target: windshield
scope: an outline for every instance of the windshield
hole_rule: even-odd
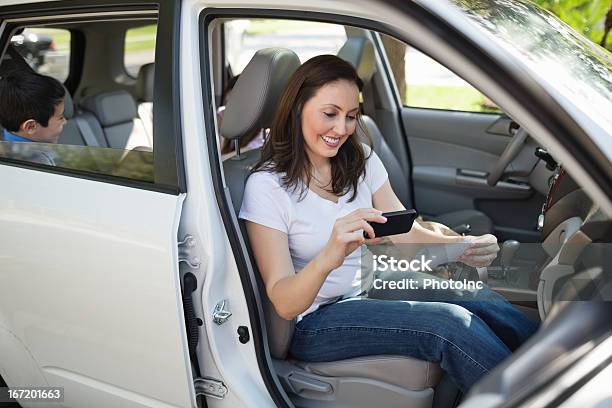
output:
[[[612,135],[612,54],[603,48],[592,43],[550,13],[527,1],[507,0],[453,0],[455,4],[480,27],[496,37],[496,42],[523,62],[539,75],[539,79],[547,83],[575,104],[575,106],[596,121],[608,134]]]

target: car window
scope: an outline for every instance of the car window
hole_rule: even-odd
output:
[[[64,29],[44,28],[26,28],[20,33],[12,36],[10,43],[15,49],[24,59],[32,69],[39,73],[51,76],[62,82],[65,81],[69,74],[71,34],[70,31]]]
[[[147,26],[128,29],[125,34],[124,43],[124,66],[126,71],[131,77],[136,78],[139,70],[142,65],[154,62],[155,50],[155,45],[157,24],[147,25]]]
[[[269,47],[281,47],[293,50],[298,56],[302,63],[314,56],[322,54],[336,54],[347,39],[343,25],[295,20],[273,19],[254,18],[248,19],[231,20],[225,23],[225,53],[234,75],[240,74],[257,50]]]
[[[83,68],[81,83],[73,95],[61,82],[66,78],[69,57],[70,31],[58,28],[15,29],[9,49],[3,57],[0,72],[3,90],[8,90],[0,99],[0,104],[4,104],[0,134],[0,160],[51,167],[56,171],[66,170],[111,176],[153,183],[155,171],[153,156],[154,143],[152,130],[153,120],[153,68],[156,28],[155,24],[143,28],[137,19],[133,24],[138,27],[129,31],[125,44],[129,54],[130,68],[135,75],[142,74],[131,88],[113,86],[116,82],[113,71],[96,69],[102,64],[121,67],[123,52],[111,48],[117,44],[121,48],[125,31],[123,27],[131,23],[127,20],[86,22],[84,60],[75,62]],[[18,106],[26,105],[26,116],[16,109],[9,113],[11,89],[19,96]],[[33,121],[37,124],[30,130],[25,128],[26,121]],[[27,68],[26,63],[39,75],[33,75]],[[91,52],[87,47],[108,51]],[[47,101],[61,100],[48,106]],[[116,30],[109,29],[111,24],[116,24]],[[38,49],[37,54],[31,54],[34,49]],[[22,95],[32,95],[29,99]],[[49,109],[54,109],[50,116]]]
[[[407,107],[474,112],[489,112],[500,113],[499,108],[488,98],[468,83],[439,63],[416,49],[390,37],[383,35],[383,42],[396,82],[403,105]]]

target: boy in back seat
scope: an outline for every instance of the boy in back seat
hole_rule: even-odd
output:
[[[0,123],[4,128],[3,141],[20,142],[57,143],[66,121],[64,117],[64,102],[65,90],[59,81],[53,78],[31,72],[13,71],[0,77]]]

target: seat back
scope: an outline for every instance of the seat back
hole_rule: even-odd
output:
[[[295,52],[281,48],[270,48],[258,51],[244,69],[227,100],[221,130],[224,137],[231,139],[238,139],[258,128],[266,128],[270,127],[279,98],[290,77],[301,64]],[[268,297],[255,262],[252,262],[261,296],[266,323],[269,347],[272,357],[282,360],[286,357],[293,333],[295,323],[279,317]],[[246,181],[251,170],[260,158],[261,149],[254,149],[228,159],[223,162],[225,179],[229,188],[234,210],[238,213],[241,207]],[[254,261],[244,223],[240,220],[240,227],[249,251],[249,258]]]
[[[58,141],[59,144],[76,145],[100,147],[108,147],[103,131],[98,121],[93,114],[86,112],[76,112],[72,98],[67,88],[64,99],[64,116],[66,120],[63,130]]]
[[[155,63],[149,63],[141,66],[139,70],[137,79],[136,90],[138,101],[137,109],[138,115],[141,120],[150,139],[153,140],[153,106],[154,84]]]
[[[103,93],[86,98],[81,104],[84,109],[92,113],[96,117],[100,124],[109,147],[119,149],[125,149],[130,150],[136,147],[153,147],[153,141],[149,138],[142,122],[138,116],[136,104],[132,96],[127,91],[121,90]]]
[[[373,143],[374,150],[384,164],[389,176],[389,180],[394,192],[405,207],[409,208],[411,201],[410,183],[402,170],[400,164],[390,147],[386,142],[374,120],[370,116],[363,115],[362,118],[365,128]],[[366,140],[366,137],[359,128],[358,133],[362,139]]]
[[[366,130],[372,139],[374,146],[374,150],[378,155],[385,166],[389,175],[389,181],[394,191],[402,203],[408,208],[411,206],[411,195],[410,182],[402,170],[401,166],[399,161],[385,140],[373,118],[364,115],[363,120]],[[360,37],[353,37],[348,39],[338,52],[339,57],[353,65],[364,84],[364,107],[369,104],[373,109],[373,94],[367,94],[366,90],[371,90],[371,82],[376,70],[376,65],[374,47],[369,39]],[[364,139],[363,131],[358,130],[358,134]]]

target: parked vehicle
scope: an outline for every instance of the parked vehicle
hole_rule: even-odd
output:
[[[27,61],[27,44],[36,44],[38,66],[44,62],[44,39],[17,41],[17,30],[38,27],[70,30],[71,49],[64,117],[68,120],[58,145],[0,141],[0,380],[10,387],[62,387],[63,400],[47,399],[49,406],[76,407],[406,407],[594,407],[609,404],[612,351],[611,269],[608,244],[612,238],[612,58],[609,52],[583,38],[553,16],[527,1],[494,0],[412,1],[301,2],[291,1],[116,1],[106,5],[93,0],[44,2],[7,0],[0,7],[1,49],[12,43]],[[502,262],[477,276],[542,325],[538,333],[463,397],[435,362],[388,356],[319,363],[297,361],[287,354],[294,323],[279,318],[271,308],[237,216],[246,177],[261,151],[255,148],[221,160],[217,114],[230,75],[240,74],[253,88],[235,85],[244,106],[235,120],[243,135],[268,126],[282,81],[274,68],[283,61],[268,58],[268,71],[253,63],[240,72],[230,62],[250,58],[226,53],[267,50],[275,58],[279,47],[291,49],[303,60],[334,40],[334,51],[355,65],[364,81],[363,110],[394,189],[406,207],[464,232],[479,228],[493,231],[502,245]],[[503,112],[485,112],[410,105],[416,81],[407,81],[407,101],[400,98],[383,36],[390,36],[434,59],[423,59],[423,75],[445,66],[471,94],[489,98]],[[136,80],[125,69],[125,31],[156,24],[155,64],[141,64]],[[227,26],[238,20],[250,20],[240,37],[242,47],[228,47]],[[31,150],[49,152],[55,165],[29,161]],[[23,407],[42,406],[22,395],[17,401]],[[27,69],[26,62],[4,54],[3,59]],[[295,31],[306,23],[308,35]]]
[[[34,69],[36,69],[45,63],[45,55],[47,51],[56,49],[55,48],[52,37],[30,32],[31,33],[23,33],[15,35],[11,37],[11,44],[24,58],[27,63]]]

